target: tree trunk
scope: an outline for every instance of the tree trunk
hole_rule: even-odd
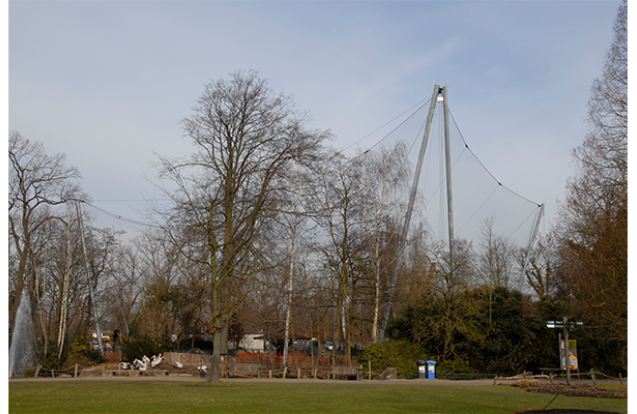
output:
[[[374,302],[373,315],[372,338],[372,343],[378,343],[378,329],[380,313],[380,270],[378,267],[375,269],[374,280]]]
[[[220,378],[220,360],[221,336],[221,329],[216,329],[213,334],[213,351],[211,359],[211,365],[210,376],[209,381],[213,383],[218,383]],[[219,318],[214,318],[217,320]]]
[[[210,364],[210,372],[209,381],[215,383],[219,383],[219,371],[220,353],[221,333],[219,329],[217,328],[219,320],[219,296],[218,298],[219,284],[214,280],[212,281],[211,304],[211,308],[213,316],[213,324],[215,325],[215,329],[213,333],[213,349]]]
[[[67,224],[67,255],[65,269],[63,273],[62,290],[60,301],[60,315],[58,335],[58,358],[61,358],[64,342],[64,338],[66,330],[66,325],[68,302],[68,287],[70,275],[71,257],[71,247],[70,224],[70,215]]]

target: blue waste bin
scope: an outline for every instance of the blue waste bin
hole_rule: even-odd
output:
[[[435,371],[436,361],[428,360],[426,361],[427,371],[427,379],[435,379]]]

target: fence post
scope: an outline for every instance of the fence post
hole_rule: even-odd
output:
[[[623,385],[622,377],[622,373],[620,371],[619,375],[620,385]]]
[[[371,361],[368,361],[368,368],[369,376],[369,380],[372,380],[372,374],[371,365]]]
[[[596,382],[594,369],[592,368],[591,367],[590,372],[592,380],[594,386],[596,386]]]
[[[552,385],[553,383],[553,376],[552,372],[549,372],[550,382]]]
[[[77,378],[78,365],[76,362],[74,372],[74,378]]]

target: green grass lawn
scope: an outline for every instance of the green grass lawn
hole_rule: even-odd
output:
[[[544,408],[554,396],[547,394],[528,393],[510,386],[429,386],[322,384],[223,383],[216,385],[200,382],[187,383],[179,382],[144,382],[143,381],[79,381],[49,381],[9,384],[9,413],[265,413],[467,413],[509,414],[518,411]],[[602,399],[559,396],[548,408],[574,408],[627,413],[627,401],[623,399]]]

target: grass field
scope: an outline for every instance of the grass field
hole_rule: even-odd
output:
[[[9,384],[9,413],[265,413],[467,413],[509,414],[518,411],[544,408],[555,396],[547,394],[528,393],[510,386],[459,386],[363,385],[247,383],[223,383],[216,385],[203,382],[146,382],[121,380],[123,381],[54,381],[14,382]],[[602,399],[559,396],[549,408],[570,408],[620,412],[627,413],[627,401],[622,399]]]

